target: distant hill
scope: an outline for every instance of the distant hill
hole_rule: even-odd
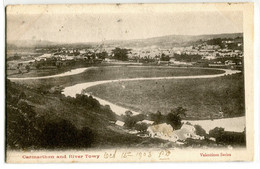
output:
[[[49,41],[35,40],[19,40],[17,41],[7,41],[7,48],[29,48],[42,47],[46,47],[58,45],[58,43],[53,42]]]
[[[195,42],[199,40],[203,40],[203,41],[216,38],[230,38],[243,37],[243,33],[233,33],[231,34],[222,34],[202,35],[171,35],[158,37],[143,39],[132,40],[124,41],[109,41],[104,43],[107,45],[113,46],[130,47],[145,47],[152,46],[163,47],[182,46],[191,45],[191,42]]]
[[[190,45],[192,41],[193,42],[200,40],[207,40],[215,38],[230,38],[243,37],[243,33],[232,33],[228,34],[221,34],[199,35],[170,35],[158,37],[149,38],[145,39],[125,40],[126,41],[118,40],[111,40],[103,42],[103,45],[107,47],[116,47],[114,46],[130,48],[131,47],[150,47],[148,46],[164,47],[181,46]],[[89,47],[98,45],[101,44],[97,42],[79,43],[73,43],[69,44],[63,43],[59,43],[47,41],[35,40],[29,40],[27,41],[23,40],[21,41],[8,41],[7,44],[8,48],[20,48],[22,47],[27,48],[48,47]]]

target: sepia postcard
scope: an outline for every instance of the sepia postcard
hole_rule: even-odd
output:
[[[5,141],[7,163],[48,163],[131,162],[154,162],[231,161],[254,161],[254,155],[254,16],[254,3],[179,3],[177,4],[95,4],[61,5],[11,5],[6,7],[6,113],[6,126]]]

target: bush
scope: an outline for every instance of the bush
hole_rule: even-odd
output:
[[[157,111],[157,113],[153,114],[150,115],[151,120],[154,121],[154,124],[158,124],[166,122],[165,121],[165,116],[162,115],[160,111]]]
[[[39,129],[42,121],[42,117],[35,118],[37,117],[33,116],[36,113],[29,113],[26,111],[24,111],[19,108],[13,106],[7,105],[7,110],[6,108],[7,116],[6,135],[6,139],[7,145],[9,148],[16,149],[22,149],[35,147],[39,147],[40,145],[40,140],[42,139],[41,135],[41,131]]]
[[[207,134],[205,130],[199,125],[196,125],[194,126],[196,130],[196,135],[202,136],[206,137],[204,136],[207,136]]]
[[[224,128],[218,127],[215,128],[209,131],[209,135],[210,137],[214,137],[215,138],[219,136],[224,132]]]
[[[148,125],[145,123],[139,123],[135,125],[135,129],[138,131],[143,132],[147,131]]]
[[[125,116],[124,118],[124,122],[125,122],[124,126],[128,128],[131,128],[135,127],[135,126],[137,122],[135,119],[130,116]]]
[[[232,132],[224,131],[224,128],[219,128],[217,127],[212,130],[209,131],[209,136],[212,137],[216,138],[216,142],[219,144],[230,145],[237,145],[242,146],[246,145],[246,137],[245,132]]]
[[[114,60],[115,59],[123,61],[127,61],[128,59],[128,51],[129,53],[130,49],[123,49],[116,47],[118,48],[113,49],[112,52],[114,56]]]
[[[166,122],[172,126],[174,130],[175,129],[180,129],[182,125],[181,120],[182,120],[182,116],[185,116],[186,114],[186,112],[187,110],[181,107],[177,107],[176,109],[172,109],[170,113],[166,116]]]
[[[43,147],[52,148],[66,148],[85,147],[90,147],[93,141],[93,135],[92,130],[86,127],[81,130],[79,130],[72,124],[68,121],[64,120],[62,120],[58,122],[48,122],[45,126],[42,133],[42,139],[43,137],[42,145]]]

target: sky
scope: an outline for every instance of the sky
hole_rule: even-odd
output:
[[[89,42],[100,42],[106,40],[119,40],[142,39],[167,35],[195,35],[208,34],[231,33],[239,33],[243,32],[243,17],[242,12],[236,11],[202,11],[204,10],[197,11],[181,12],[183,11],[171,12],[155,12],[151,10],[147,10],[136,12],[126,11],[112,12],[79,12],[67,11],[54,13],[47,10],[39,12],[30,13],[25,11],[23,12],[7,12],[7,41],[20,40],[43,40],[66,43]]]

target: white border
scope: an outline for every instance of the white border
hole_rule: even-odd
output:
[[[162,1],[156,0],[5,0],[2,5],[0,9],[0,32],[1,37],[0,42],[1,43],[0,52],[1,56],[0,67],[1,74],[0,79],[2,85],[0,87],[1,112],[0,131],[0,168],[39,168],[48,168],[50,169],[59,167],[64,168],[69,168],[73,167],[82,168],[90,167],[105,168],[133,168],[137,167],[146,168],[173,167],[180,168],[190,168],[194,169],[199,168],[210,168],[214,169],[225,168],[234,168],[238,169],[243,168],[260,168],[260,156],[259,158],[260,150],[259,142],[260,138],[260,132],[259,128],[260,118],[259,114],[260,112],[260,75],[260,45],[259,41],[260,37],[260,29],[259,25],[260,17],[260,2],[257,0],[251,0],[245,2],[254,2],[255,2],[255,43],[254,45],[255,55],[254,59],[255,63],[255,162],[250,162],[214,163],[163,163],[131,163],[117,164],[113,163],[99,164],[6,164],[4,161],[4,147],[5,109],[4,111],[5,100],[4,91],[5,93],[4,85],[5,69],[4,65],[5,59],[5,46],[4,48],[5,40],[4,41],[5,33],[5,27],[4,29],[5,21],[5,6],[9,4],[71,4],[94,3],[162,3],[185,2],[244,2],[246,1],[236,0],[216,0],[210,1],[192,0],[160,0]]]

